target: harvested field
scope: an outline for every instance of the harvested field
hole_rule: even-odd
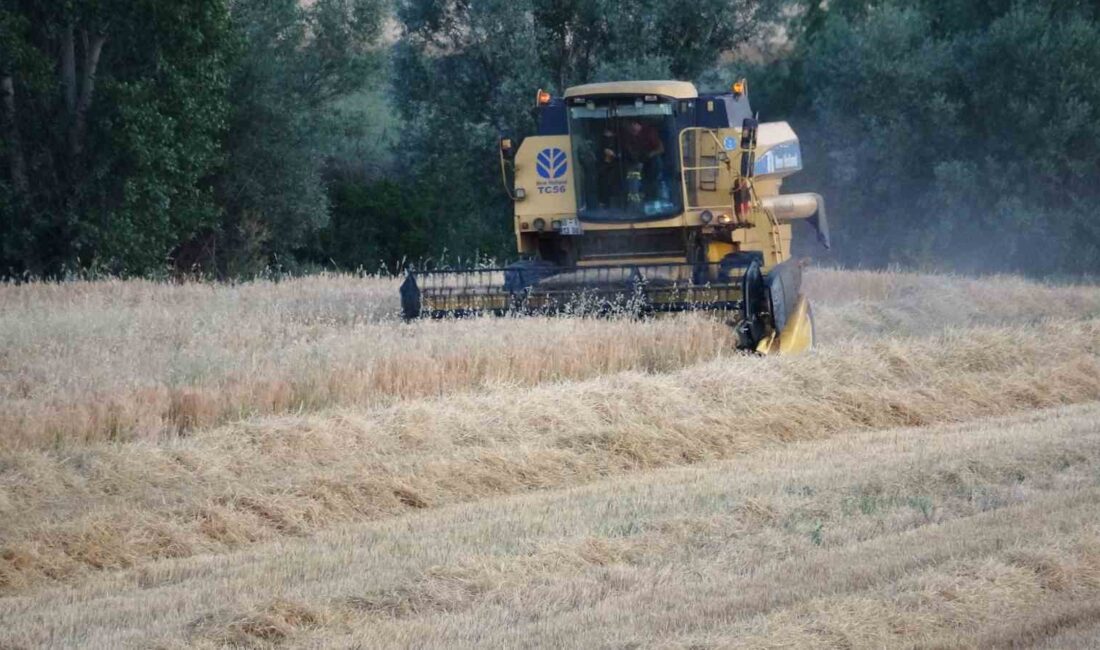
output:
[[[774,647],[994,646],[1093,647],[1100,630],[1100,287],[1048,286],[1010,277],[968,279],[916,274],[814,270],[808,277],[821,345],[812,355],[763,359],[735,353],[726,326],[701,315],[650,320],[483,319],[406,325],[396,318],[396,282],[331,276],[232,287],[109,282],[0,286],[0,647],[239,646],[383,647],[611,646]]]

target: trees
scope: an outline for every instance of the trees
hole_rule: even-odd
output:
[[[299,261],[369,267],[410,257],[507,256],[513,252],[508,201],[500,186],[495,139],[531,133],[534,91],[608,79],[678,77],[713,88],[747,71],[755,105],[767,119],[790,119],[801,135],[808,166],[788,187],[823,190],[829,200],[840,261],[876,266],[888,264],[1044,272],[1100,271],[1100,226],[1093,215],[1100,200],[1100,80],[1100,6],[1085,0],[1022,3],[1015,0],[801,0],[395,0],[397,28],[386,28],[390,0],[9,0],[0,11],[0,274],[54,274],[88,268],[137,274],[196,268],[229,277]],[[775,56],[750,65],[737,55],[777,24],[785,25]],[[376,136],[379,124],[391,124],[397,140],[348,146]],[[382,71],[390,72],[390,97],[381,100]],[[736,71],[714,66],[733,57]]]
[[[218,142],[225,125],[225,46],[229,17],[222,3],[194,1],[163,3],[152,0],[98,0],[90,2],[19,0],[0,12],[4,49],[0,86],[3,95],[4,151],[9,164],[0,180],[0,267],[9,272],[45,274],[94,265],[112,270],[140,273],[162,268],[174,243],[213,220],[216,212],[207,179],[220,160]]]
[[[922,2],[836,3],[801,36],[803,46],[795,53],[797,76],[777,102],[805,108],[793,117],[813,165],[794,182],[825,189],[831,207],[839,257],[845,262],[875,266],[894,263],[975,271],[1014,270],[1041,273],[1100,272],[1100,229],[1094,216],[1100,193],[1094,180],[1100,169],[1100,83],[1092,72],[1100,63],[1100,26],[1090,5],[1068,0],[1039,6],[1000,1],[926,0]],[[800,103],[792,94],[810,100]]]
[[[230,277],[253,271],[274,262],[291,263],[295,252],[329,220],[329,201],[323,175],[332,140],[340,133],[340,116],[332,104],[376,79],[382,53],[378,46],[385,14],[380,0],[318,0],[307,4],[292,0],[232,0],[230,5],[236,48],[230,80],[231,123],[225,141],[227,161],[217,180],[219,203],[224,212],[222,220],[191,246],[193,259]]]
[[[0,156],[0,273],[48,275],[91,267],[112,272],[146,274],[195,265],[234,275],[291,253],[326,221],[329,207],[323,175],[326,157],[339,124],[332,103],[374,80],[381,54],[378,48],[385,12],[382,0],[261,1],[257,0],[15,0],[0,11]]]

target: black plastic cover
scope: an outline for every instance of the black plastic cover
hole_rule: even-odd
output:
[[[551,136],[568,135],[568,126],[566,106],[563,98],[554,97],[548,105],[542,106],[537,109],[538,117],[538,130],[537,135],[544,136]]]
[[[696,126],[707,128],[731,128],[740,127],[745,119],[753,117],[747,93],[736,98],[731,92],[721,94],[707,94],[701,95],[696,103]]]

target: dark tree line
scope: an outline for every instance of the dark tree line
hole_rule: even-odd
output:
[[[0,12],[0,85],[2,100],[0,157],[8,163],[0,177],[0,270],[7,274],[53,275],[90,269],[127,275],[199,270],[226,275],[246,274],[280,259],[290,260],[328,220],[327,156],[345,118],[332,103],[377,81],[384,56],[379,43],[385,14],[381,0],[316,0],[306,5],[290,0],[11,0]]]
[[[807,167],[789,186],[823,191],[831,207],[837,261],[851,264],[1060,273],[1100,272],[1100,42],[1100,3],[1070,0],[1030,3],[1011,0],[697,0],[313,0],[7,0],[0,19],[0,273],[52,275],[91,270],[125,274],[201,273],[238,278],[266,269],[377,268],[425,258],[507,257],[511,253],[510,206],[501,189],[495,147],[497,135],[531,133],[534,89],[625,78],[681,78],[713,91],[747,75],[754,106],[765,119],[789,119],[802,138]]]
[[[219,140],[228,111],[225,93],[226,46],[231,34],[226,10],[215,3],[161,3],[151,0],[79,2],[19,1],[13,9],[0,10],[0,84],[3,88],[3,156],[9,165],[0,187],[0,259],[8,270],[48,274],[96,261],[109,261],[120,269],[146,270],[160,261],[166,248],[215,217],[216,209],[209,175],[221,159]]]
[[[809,15],[794,52],[783,60],[751,72],[764,83],[758,103],[773,113],[790,114],[813,156],[808,170],[795,182],[824,190],[836,217],[838,259],[854,265],[947,268],[970,272],[1019,271],[1035,274],[1095,274],[1100,271],[1100,80],[1100,3],[1070,0],[1030,3],[1007,0],[921,0],[914,2],[858,2],[844,0]]]

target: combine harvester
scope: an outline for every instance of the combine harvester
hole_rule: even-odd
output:
[[[739,348],[764,353],[794,353],[813,347],[812,308],[801,291],[801,265],[790,257],[791,221],[805,219],[814,226],[821,244],[830,246],[823,199],[817,194],[779,194],[783,178],[803,168],[798,138],[786,122],[759,123],[750,109],[746,84],[742,79],[726,93],[700,95],[692,84],[678,81],[641,81],[572,86],[560,99],[540,90],[537,97],[538,134],[524,139],[517,149],[508,137],[500,140],[500,158],[505,187],[514,202],[514,225],[520,261],[503,268],[409,272],[400,292],[405,318],[519,314],[651,313],[704,310],[725,312],[737,335]]]

